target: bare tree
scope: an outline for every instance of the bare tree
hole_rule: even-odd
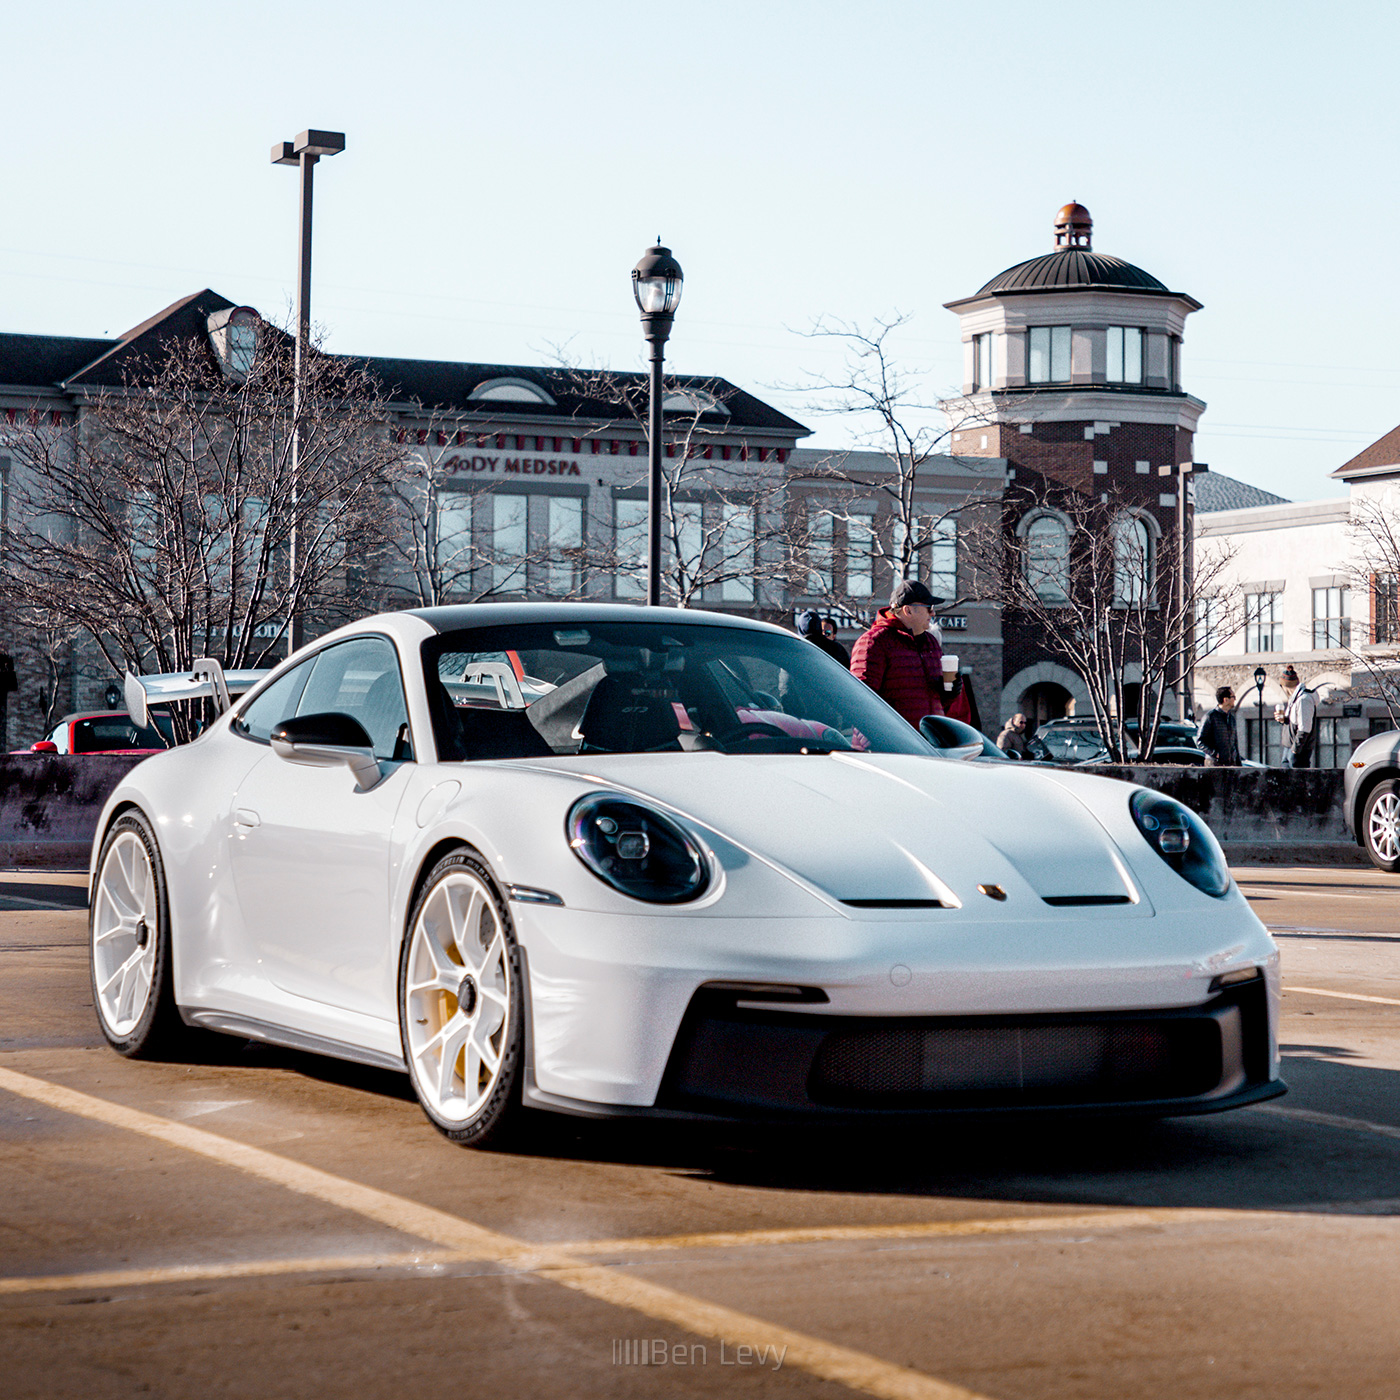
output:
[[[813,412],[854,422],[858,447],[881,460],[876,472],[848,452],[834,452],[802,474],[787,529],[793,589],[852,610],[869,605],[869,596],[839,587],[832,568],[834,522],[847,536],[848,557],[854,539],[863,560],[896,579],[926,575],[930,557],[952,532],[949,523],[963,512],[994,504],[1000,500],[1000,474],[991,482],[995,459],[987,460],[988,486],[943,509],[930,509],[921,478],[946,451],[954,432],[988,421],[971,401],[960,396],[929,403],[895,357],[891,338],[910,321],[905,314],[863,325],[822,318],[805,335],[810,339],[835,341],[844,353],[843,369],[836,375],[812,375],[787,390],[805,394]],[[874,529],[867,504],[873,496],[878,504]],[[947,604],[954,607],[970,599],[959,592]]]
[[[1367,607],[1364,618],[1353,617],[1338,639],[1348,652],[1354,669],[1362,669],[1365,678],[1358,682],[1354,674],[1351,690],[1356,696],[1381,700],[1393,725],[1400,728],[1400,489],[1392,488],[1378,495],[1353,496],[1348,529],[1351,551],[1350,578],[1352,599],[1365,598]]]
[[[70,422],[31,415],[0,432],[0,442],[12,456],[12,490],[3,539],[0,597],[9,608],[28,607],[84,634],[111,672],[184,670],[197,656],[215,656],[229,669],[262,665],[280,651],[292,615],[323,629],[360,613],[372,600],[387,535],[382,499],[402,470],[403,450],[393,439],[381,390],[364,363],[313,353],[304,369],[299,418],[293,416],[291,340],[264,324],[251,366],[237,379],[222,372],[201,340],[168,343],[160,360],[134,369],[119,387],[96,391]],[[296,530],[296,567],[289,567],[288,543]],[[294,472],[292,442],[299,432],[301,453]]]
[[[696,606],[707,600],[760,604],[762,583],[785,582],[788,571],[784,509],[786,478],[774,449],[720,446],[716,439],[730,433],[726,400],[735,392],[720,380],[669,376],[663,383],[664,400],[661,515],[663,570],[662,599],[680,607]],[[588,550],[588,566],[626,581],[639,598],[646,596],[647,542],[645,502],[622,499],[610,541],[595,540]],[[586,402],[615,408],[619,417],[637,425],[649,443],[649,384],[646,376],[562,364],[570,390]],[[641,462],[631,486],[639,492],[647,486],[647,466]]]
[[[405,455],[388,494],[394,520],[385,554],[384,587],[386,601],[398,606],[434,606],[446,603],[478,602],[529,591],[565,600],[583,596],[589,559],[586,544],[546,540],[535,547],[498,548],[492,498],[502,493],[500,481],[465,478],[455,469],[480,432],[462,416],[431,412],[420,407],[405,414],[421,426],[397,429],[396,440],[405,446]],[[523,519],[520,533],[528,540]]]
[[[1157,541],[1133,501],[1115,494],[1091,496],[1061,487],[1029,487],[1018,481],[1008,495],[1007,521],[984,533],[971,551],[985,590],[1000,597],[1007,626],[1025,628],[1083,680],[1102,736],[1115,762],[1131,757],[1135,746],[1126,728],[1133,707],[1125,687],[1137,684],[1138,759],[1151,759],[1166,697],[1179,685],[1183,658],[1189,655],[1200,599],[1211,599],[1213,634],[1223,638],[1239,628],[1239,601],[1226,582],[1231,552],[1221,545],[1197,549],[1190,581],[1183,591],[1179,572],[1166,566],[1167,540]],[[1045,531],[1012,529],[1009,519],[1023,520],[1039,512],[1054,525]],[[1204,639],[1195,659],[1205,655]]]

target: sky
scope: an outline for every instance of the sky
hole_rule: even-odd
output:
[[[576,363],[625,369],[645,363],[629,271],[658,233],[685,267],[685,292],[667,352],[671,370],[728,378],[814,428],[808,447],[856,444],[867,425],[816,412],[811,382],[842,375],[839,345],[805,335],[822,318],[864,327],[904,315],[888,344],[913,400],[930,404],[960,387],[958,321],[943,307],[1011,265],[1051,249],[1053,213],[1072,198],[1092,210],[1095,250],[1126,258],[1205,305],[1186,323],[1183,387],[1207,403],[1194,456],[1219,471],[1296,500],[1343,493],[1329,473],[1400,421],[1400,280],[1391,273],[1400,214],[1394,156],[1400,108],[1391,95],[1400,6],[1236,0],[1158,5],[779,0],[648,3],[546,0],[208,4],[76,1],[13,8],[6,18],[0,331],[113,337],[204,285],[277,319],[288,316],[296,278],[296,172],[269,163],[270,146],[308,127],[345,131],[346,151],[316,167],[313,316],[326,347],[339,352],[520,364]]]

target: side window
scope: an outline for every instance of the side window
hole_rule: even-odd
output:
[[[315,659],[300,664],[274,682],[243,708],[233,723],[234,731],[264,742],[269,742],[271,729],[283,720],[296,714],[298,702],[309,678]]]
[[[370,736],[376,758],[387,760],[413,759],[405,700],[396,653],[390,642],[378,637],[363,637],[329,647],[318,654],[296,710],[297,715],[337,712],[347,714],[360,722]]]
[[[59,725],[48,737],[55,745],[58,752],[62,754],[68,753],[70,724],[65,721]]]

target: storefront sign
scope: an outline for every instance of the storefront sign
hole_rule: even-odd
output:
[[[548,458],[477,454],[472,456],[455,455],[446,459],[440,469],[449,475],[485,474],[581,477],[580,463],[574,459],[559,457]]]

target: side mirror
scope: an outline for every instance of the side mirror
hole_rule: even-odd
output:
[[[358,790],[364,791],[376,786],[382,775],[370,737],[361,724],[352,717],[340,712],[327,712],[290,718],[282,721],[271,730],[270,739],[274,752],[285,761],[318,767],[347,766],[352,772]]]
[[[49,754],[58,752],[57,745],[49,740],[40,740],[31,745],[31,752]]]

